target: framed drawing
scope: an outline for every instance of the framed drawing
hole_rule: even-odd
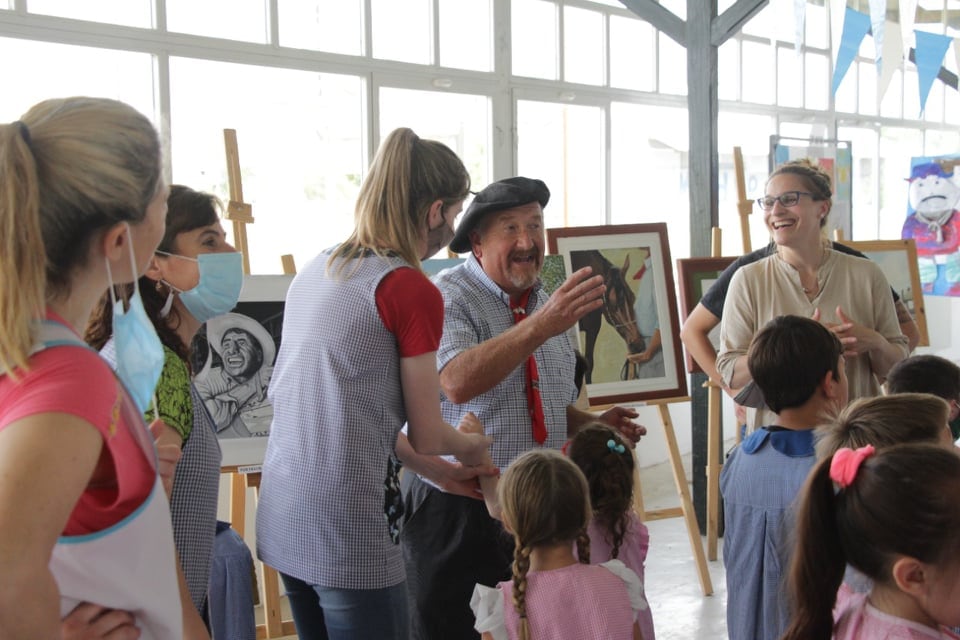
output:
[[[722,271],[735,261],[736,257],[699,257],[701,258],[677,259],[678,277],[680,281],[680,302],[681,324],[685,321],[707,291],[717,279]],[[700,373],[704,371],[688,352],[686,356],[686,365],[688,373]],[[719,348],[720,325],[718,323],[709,334],[709,338],[715,349]]]
[[[223,466],[262,464],[273,414],[267,393],[276,355],[280,345],[285,295],[293,276],[285,276],[245,276],[241,297],[232,312],[208,321],[194,339],[192,362],[195,385],[216,426],[221,447]]]
[[[590,265],[594,272],[604,276],[606,291],[602,308],[583,317],[579,322],[580,348],[588,363],[587,389],[592,405],[641,401],[681,397],[687,394],[686,377],[681,372],[681,348],[675,291],[666,223],[558,228],[547,230],[550,252],[563,256],[566,274]]]
[[[464,258],[434,258],[421,261],[421,267],[426,274],[431,278],[442,271],[456,266],[464,262]]]
[[[898,294],[916,321],[920,334],[920,346],[930,345],[922,289],[920,278],[916,244],[913,238],[908,239],[867,241],[846,241],[842,243],[866,255],[880,267],[894,291]]]

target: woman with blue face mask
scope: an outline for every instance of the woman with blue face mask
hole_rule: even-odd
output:
[[[14,123],[0,125],[0,352],[0,562],[5,576],[0,587],[0,638],[60,638],[61,618],[69,618],[73,629],[87,621],[115,624],[114,637],[164,638],[205,637],[203,631],[195,635],[178,578],[168,504],[158,472],[157,450],[140,411],[140,402],[151,394],[162,365],[162,348],[137,296],[123,296],[111,310],[126,357],[116,374],[79,336],[104,290],[135,281],[146,268],[164,231],[167,191],[163,178],[160,139],[149,120],[129,106],[109,99],[81,97],[41,101]]]
[[[139,279],[138,286],[145,310],[163,345],[164,363],[155,398],[166,432],[164,438],[182,447],[182,455],[175,470],[171,498],[172,522],[177,551],[194,606],[202,615],[207,597],[215,532],[221,456],[215,425],[191,381],[190,346],[201,325],[208,320],[231,310],[236,304],[242,285],[242,256],[227,241],[220,219],[221,203],[214,195],[196,191],[186,186],[172,185],[167,202],[166,231],[144,275]],[[111,299],[105,295],[87,330],[86,340],[112,362],[118,363],[118,342],[111,336],[114,331]],[[152,397],[147,413],[151,418],[154,411]]]

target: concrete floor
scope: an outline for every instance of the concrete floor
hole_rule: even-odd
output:
[[[646,564],[646,592],[652,610],[657,640],[727,640],[725,616],[726,606],[725,572],[722,562],[722,539],[718,546],[720,557],[717,561],[707,562],[714,591],[712,596],[703,596],[683,518],[671,518],[648,522],[650,537],[650,547]],[[646,509],[651,510],[679,506],[679,501],[669,464],[664,463],[641,469],[641,481]],[[289,619],[289,610],[285,597],[281,602],[284,619]],[[687,478],[690,479],[690,455],[683,457]],[[257,621],[262,622],[261,607],[257,607]],[[296,636],[288,636],[282,640],[296,640]],[[725,449],[733,445],[731,441]]]

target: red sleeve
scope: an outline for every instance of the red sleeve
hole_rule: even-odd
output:
[[[443,315],[443,299],[439,291],[422,272],[408,267],[402,267],[391,272],[381,280],[376,292],[376,302],[379,313],[387,329],[397,337],[399,357],[412,357],[437,351],[442,333]]]

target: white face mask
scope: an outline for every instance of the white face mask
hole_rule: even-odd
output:
[[[200,254],[196,259],[161,251],[155,253],[177,258],[198,262],[199,282],[193,289],[183,291],[165,281],[161,281],[177,293],[189,313],[198,321],[202,323],[230,311],[236,306],[243,284],[242,254],[238,252]],[[172,301],[173,292],[164,306],[164,311],[169,313],[169,305]]]

